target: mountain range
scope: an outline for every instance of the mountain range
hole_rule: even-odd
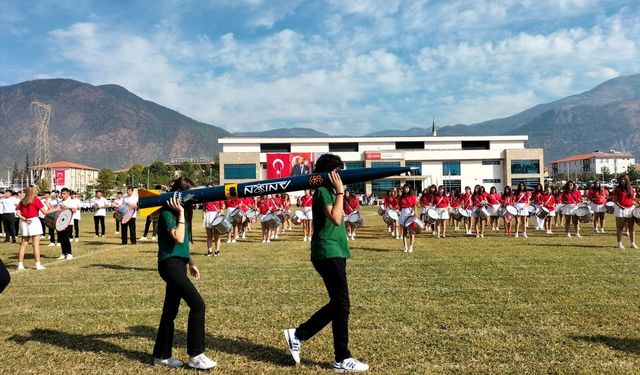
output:
[[[219,127],[199,122],[170,109],[143,99],[117,85],[95,86],[68,79],[46,79],[25,82],[15,85],[0,87],[0,130],[11,137],[0,137],[0,146],[4,151],[0,156],[0,163],[7,165],[23,160],[28,151],[33,161],[37,131],[30,103],[34,99],[54,106],[49,128],[52,161],[64,160],[98,167],[122,168],[138,162],[147,165],[156,160],[167,160],[174,157],[215,156],[220,150],[218,138],[229,136],[264,137],[326,137],[331,135],[312,129],[304,128],[286,128],[257,132],[230,133]],[[511,116],[469,125],[460,124],[438,128],[438,136],[475,135],[504,135],[521,134],[530,136],[526,147],[544,148],[546,162],[569,155],[599,150],[629,151],[640,161],[640,74],[611,79],[586,92],[536,106]],[[431,124],[404,130],[383,130],[366,136],[393,136],[400,135],[431,136]]]

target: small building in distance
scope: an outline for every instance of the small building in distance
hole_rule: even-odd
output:
[[[602,170],[605,166],[611,174],[618,174],[625,173],[630,165],[635,165],[635,157],[629,152],[621,152],[613,150],[606,152],[597,150],[589,153],[568,156],[551,162],[551,168],[550,173],[552,177],[560,175],[564,175],[569,179],[576,179],[581,175],[586,174],[590,174],[594,176],[602,173]]]
[[[59,190],[66,187],[73,191],[84,193],[88,185],[95,185],[98,175],[99,169],[84,165],[71,162],[62,161],[33,166],[33,170],[41,170],[47,172],[51,178],[50,185],[52,190]]]

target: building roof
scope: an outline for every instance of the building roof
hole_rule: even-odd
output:
[[[396,136],[344,136],[312,137],[294,137],[290,136],[280,137],[240,137],[234,136],[219,138],[218,144],[249,144],[262,143],[266,144],[273,143],[329,143],[352,142],[362,142],[360,143],[387,141],[387,142],[406,141],[446,142],[457,141],[528,141],[528,135],[500,135],[496,136]]]
[[[63,161],[59,162],[55,162],[33,166],[34,169],[40,169],[57,168],[78,169],[98,171],[98,170],[99,169],[88,166],[70,162]]]
[[[551,163],[562,163],[574,161],[577,161],[594,158],[605,159],[603,158],[612,159],[622,159],[634,158],[632,154],[628,152],[614,152],[616,153],[595,151],[588,153],[574,155],[552,161]]]

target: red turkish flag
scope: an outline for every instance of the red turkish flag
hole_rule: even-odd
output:
[[[267,169],[267,178],[270,179],[288,177],[290,172],[290,153],[278,153],[276,154],[267,154],[267,161],[266,165]]]
[[[54,170],[55,185],[59,186],[63,186],[65,183],[65,170]]]

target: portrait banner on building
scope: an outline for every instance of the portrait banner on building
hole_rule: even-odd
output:
[[[271,179],[310,174],[313,166],[312,161],[312,153],[271,153],[273,154],[267,154],[266,170],[267,168],[267,178]]]
[[[65,170],[54,170],[54,181],[56,186],[64,186],[65,184]]]

